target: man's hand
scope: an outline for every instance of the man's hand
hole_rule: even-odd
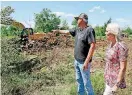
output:
[[[88,68],[88,63],[84,63],[83,66],[83,70],[87,70]]]
[[[70,34],[69,31],[70,30],[53,30],[52,29],[53,33],[57,33],[66,34]]]

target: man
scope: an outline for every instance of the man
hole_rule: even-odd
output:
[[[60,33],[64,33],[71,34],[74,38],[75,36],[75,47],[74,54],[75,60],[74,65],[75,63],[76,78],[78,85],[78,94],[81,95],[85,95],[85,89],[87,94],[88,95],[94,95],[94,92],[91,84],[90,75],[90,67],[92,59],[92,56],[94,52],[96,40],[95,39],[95,32],[93,28],[89,26],[87,26],[88,22],[88,16],[84,13],[82,13],[77,17],[74,18],[77,20],[78,28],[70,30],[58,30],[58,31]],[[57,30],[52,30],[55,32],[57,31]]]

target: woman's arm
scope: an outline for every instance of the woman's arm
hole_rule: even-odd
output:
[[[127,65],[127,60],[125,61],[121,61],[120,64],[120,70],[118,75],[117,82],[112,89],[114,91],[116,91],[118,87],[124,76],[126,71]]]
[[[127,66],[127,60],[125,61],[120,62],[120,70],[118,75],[117,82],[121,82],[125,74]]]

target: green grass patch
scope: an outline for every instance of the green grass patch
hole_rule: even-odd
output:
[[[105,87],[104,81],[103,72],[101,71],[95,71],[95,73],[93,74],[91,74],[91,79],[93,87],[95,94],[96,95],[102,95],[102,94],[104,90],[104,85]]]

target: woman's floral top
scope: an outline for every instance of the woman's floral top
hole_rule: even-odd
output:
[[[127,60],[128,53],[128,49],[126,45],[124,43],[118,42],[113,46],[112,48],[110,44],[106,50],[105,60],[106,62],[105,71],[104,78],[105,76],[105,81],[107,84],[108,85],[111,87],[113,87],[117,82],[117,78],[119,73],[120,67],[120,62],[123,61]],[[123,79],[121,82],[119,87],[122,88],[126,88],[125,77],[125,75]]]

